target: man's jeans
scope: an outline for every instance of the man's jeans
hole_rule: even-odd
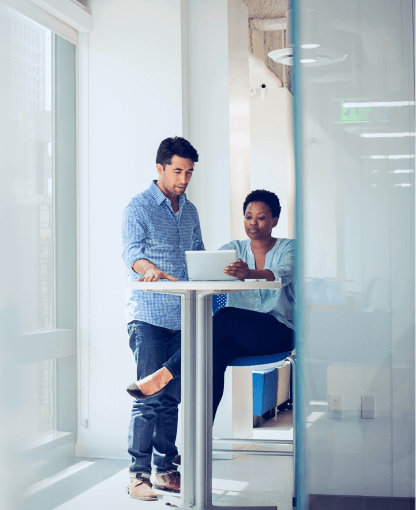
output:
[[[140,472],[151,473],[151,461],[153,452],[153,461],[157,473],[162,473],[177,468],[171,463],[178,453],[175,443],[177,431],[178,415],[178,406],[181,396],[180,377],[176,377],[170,381],[161,394],[142,400],[134,400],[128,435],[128,451],[132,458],[130,472]],[[160,369],[169,358],[180,348],[181,340],[181,331],[163,328],[140,321],[134,320],[127,325],[130,339],[130,346],[135,357],[137,368],[137,380],[142,379]]]

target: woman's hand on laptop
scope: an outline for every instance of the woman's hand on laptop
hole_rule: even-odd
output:
[[[228,275],[236,277],[240,280],[243,281],[247,278],[249,277],[249,269],[248,264],[242,261],[242,259],[238,259],[238,261],[234,263],[232,263],[224,269],[224,273]]]

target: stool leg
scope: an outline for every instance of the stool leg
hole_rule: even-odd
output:
[[[292,503],[292,507],[295,508],[297,507],[297,480],[296,457],[296,432],[295,428],[296,422],[296,405],[295,401],[296,383],[296,362],[294,356],[290,356],[287,358],[291,364],[291,387],[293,392],[290,396],[293,404],[292,409],[293,435],[293,484]]]

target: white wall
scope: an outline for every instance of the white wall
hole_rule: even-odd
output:
[[[274,236],[282,238],[294,237],[293,226],[289,235],[290,220],[294,218],[294,201],[289,199],[291,194],[294,194],[294,168],[293,159],[289,159],[293,144],[293,138],[290,128],[290,120],[292,116],[292,105],[293,101],[292,94],[285,88],[276,88],[271,90],[267,87],[264,96],[258,91],[250,100],[250,180],[251,190],[260,189],[265,189],[276,193],[279,198],[282,209],[278,225],[273,232]]]
[[[231,239],[245,239],[246,235],[242,219],[242,205],[250,189],[250,108],[248,88],[249,80],[249,64],[247,48],[248,18],[248,10],[241,0],[228,0],[228,43],[229,65],[229,103],[230,119],[229,123],[230,139],[230,170],[231,192],[230,200],[231,212]]]
[[[198,209],[203,237],[206,249],[214,251],[231,240],[230,205],[231,188],[230,177],[230,121],[229,92],[228,21],[227,0],[214,0],[210,2],[203,0],[193,0],[189,5],[189,29],[188,33],[189,55],[189,99],[190,130],[189,139],[198,151],[200,158],[189,187],[189,197]],[[213,230],[212,225],[218,227]]]
[[[113,283],[123,279],[121,259],[121,213],[133,196],[146,189],[157,176],[155,165],[156,152],[161,139],[182,134],[181,20],[179,0],[140,1],[130,0],[92,0],[90,4],[94,21],[93,33],[81,39],[80,57],[84,59],[80,81],[81,119],[89,124],[85,139],[81,139],[79,178],[81,188],[79,225],[80,231],[80,297],[79,312],[80,334],[80,421],[88,420],[88,428],[80,426],[76,454],[83,456],[127,458],[127,431],[132,401],[124,389],[135,378],[135,362],[129,347],[124,314],[125,292],[114,288]],[[88,101],[88,118],[85,117],[85,108]]]

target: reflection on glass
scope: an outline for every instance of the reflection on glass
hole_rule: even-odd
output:
[[[415,132],[411,132],[391,133],[376,133],[373,132],[369,133],[361,133],[360,136],[364,138],[399,138],[406,137],[415,136],[416,134]]]
[[[20,403],[21,409],[24,409],[26,416],[30,416],[25,429],[26,441],[40,437],[56,430],[55,417],[55,360],[43,360],[45,361],[27,364],[21,366],[20,387],[25,390],[21,392],[22,401]]]
[[[397,154],[393,154],[391,155],[371,155],[367,157],[370,159],[396,159],[394,160],[401,159],[414,159],[416,155],[412,154],[402,154],[404,155]]]
[[[325,507],[323,496],[390,497],[414,497],[414,323],[414,234],[414,163],[415,153],[414,49],[412,1],[367,0],[344,3],[327,0],[298,0],[296,21],[299,46],[312,40],[323,47],[349,55],[340,63],[319,67],[298,66],[298,107],[303,137],[297,136],[296,151],[303,158],[296,185],[301,191],[303,212],[298,218],[303,281],[299,283],[304,298],[300,306],[299,325],[302,332],[297,351],[301,368],[300,389],[303,395],[301,418],[303,470],[298,481],[304,508],[331,508],[330,499]],[[302,48],[297,58],[307,58],[307,50]],[[310,12],[315,22],[310,24]]]
[[[343,108],[357,108],[371,107],[369,108],[378,107],[389,107],[410,106],[414,106],[416,101],[384,101],[378,102],[374,101],[374,102],[343,103]]]
[[[7,7],[3,7],[12,50],[11,68],[12,112],[12,123],[10,127],[17,142],[16,153],[10,155],[14,168],[14,179],[9,188],[13,205],[12,216],[20,237],[19,254],[19,266],[23,276],[18,292],[22,308],[25,312],[20,318],[22,332],[45,330],[54,328],[54,228],[52,128],[52,61],[51,32],[17,12]]]

